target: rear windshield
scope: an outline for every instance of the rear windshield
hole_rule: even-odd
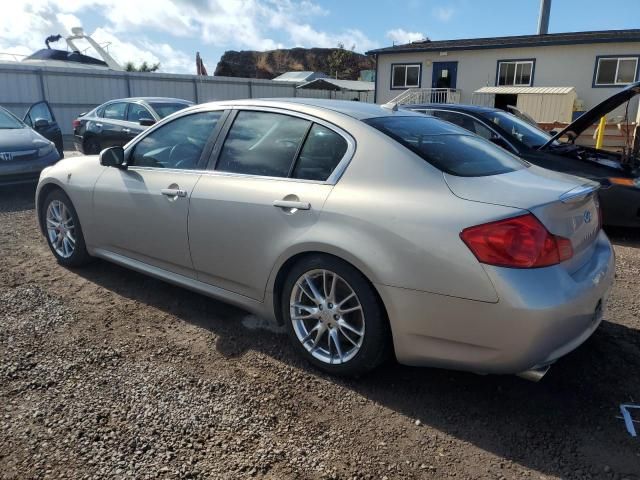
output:
[[[505,173],[524,168],[527,164],[505,150],[478,136],[471,135],[465,130],[443,121],[428,117],[409,116],[403,117],[390,116],[364,120],[365,122],[397,141],[439,169],[452,175],[469,177],[486,176]]]
[[[181,103],[167,103],[164,102],[160,103],[150,103],[150,105],[160,118],[163,118],[171,114],[190,106],[189,104]]]

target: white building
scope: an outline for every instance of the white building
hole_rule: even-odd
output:
[[[385,103],[410,90],[399,103],[412,103],[433,101],[490,104],[501,108],[507,105],[524,104],[517,97],[535,91],[526,89],[532,87],[572,87],[576,97],[572,110],[585,110],[591,108],[623,87],[639,79],[640,29],[543,34],[503,37],[416,42],[373,50],[366,53],[376,56],[376,103]],[[635,120],[637,101],[630,106],[629,117]],[[537,121],[566,121],[566,118],[536,118]],[[484,87],[499,87],[490,89],[477,92]],[[527,87],[524,91],[513,87]],[[565,117],[572,112],[564,112]]]

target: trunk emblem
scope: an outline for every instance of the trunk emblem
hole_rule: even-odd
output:
[[[10,152],[0,152],[0,160],[5,161],[12,161],[13,159],[13,154]]]
[[[590,223],[592,218],[592,216],[591,211],[587,210],[584,213],[584,222],[586,223]]]

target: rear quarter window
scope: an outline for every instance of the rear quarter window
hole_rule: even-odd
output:
[[[488,176],[506,173],[527,167],[527,163],[492,143],[463,129],[431,117],[421,116],[390,116],[365,120],[365,122],[393,139],[415,153],[440,170],[453,175],[469,177]]]

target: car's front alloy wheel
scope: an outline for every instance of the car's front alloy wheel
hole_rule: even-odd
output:
[[[314,255],[305,258],[292,268],[286,279],[282,299],[283,313],[291,339],[299,352],[316,366],[331,373],[350,375],[358,375],[373,369],[383,361],[388,351],[389,331],[384,310],[372,286],[361,273],[350,265],[334,257],[322,255]]]
[[[42,216],[42,223],[48,245],[59,263],[70,267],[79,266],[89,261],[90,257],[87,252],[81,227],[78,216],[68,196],[61,189],[55,189],[48,194],[43,203]]]
[[[69,210],[62,201],[55,199],[49,203],[46,213],[46,226],[48,239],[53,250],[62,258],[69,258],[73,255],[76,245],[76,239],[74,219]]]

